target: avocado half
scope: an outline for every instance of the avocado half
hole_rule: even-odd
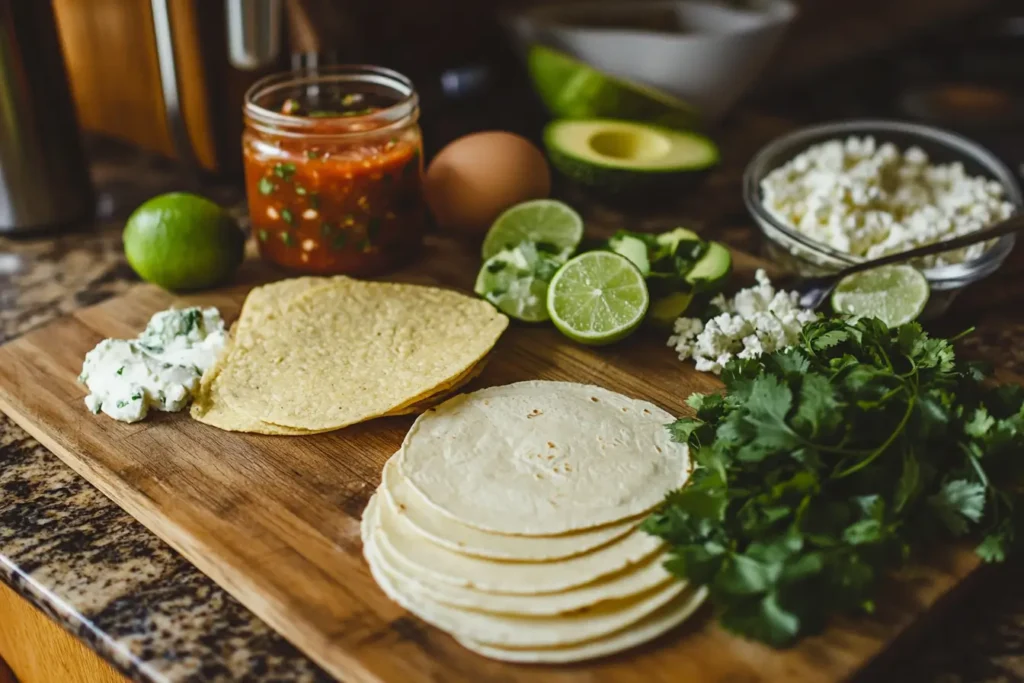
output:
[[[568,177],[583,186],[610,195],[624,196],[675,189],[698,178],[719,162],[719,151],[711,140],[699,134],[629,121],[605,119],[557,120],[548,124],[544,132],[544,142],[552,165]]]
[[[575,119],[610,118],[646,122],[671,128],[686,130],[698,127],[700,120],[699,113],[693,106],[682,100],[648,86],[608,75],[564,53],[542,45],[533,45],[527,56],[527,68],[537,93],[553,117]]]

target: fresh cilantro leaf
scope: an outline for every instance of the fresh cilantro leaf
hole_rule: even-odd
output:
[[[830,330],[824,332],[813,339],[812,345],[815,350],[819,351],[831,348],[847,340],[850,335],[844,330]]]
[[[826,377],[818,374],[806,374],[800,382],[799,404],[793,418],[793,426],[806,437],[815,438],[822,431],[829,431],[836,427],[842,416],[835,394],[835,389]]]
[[[741,635],[755,638],[775,647],[784,647],[792,643],[801,630],[801,619],[794,613],[785,609],[780,603],[777,594],[771,593],[762,597],[730,604],[721,614],[720,621],[726,629]]]
[[[953,535],[959,536],[965,534],[968,529],[968,521],[975,522],[980,521],[985,502],[985,488],[980,484],[960,479],[948,482],[941,488],[939,492],[929,497],[928,501],[934,512]]]
[[[909,449],[903,452],[902,470],[897,485],[894,497],[894,507],[897,512],[901,511],[919,492],[921,480],[921,470],[919,462],[913,451]]]
[[[995,419],[990,415],[984,406],[980,406],[974,412],[971,417],[964,425],[964,432],[969,436],[977,438],[985,438],[993,428],[996,423]]]
[[[703,421],[691,418],[681,418],[666,426],[669,430],[672,440],[679,443],[688,443],[693,432],[705,424]]]
[[[995,530],[991,531],[976,548],[977,555],[985,562],[1000,562],[1004,561],[1009,553],[1010,547],[1010,533],[1005,524]]]

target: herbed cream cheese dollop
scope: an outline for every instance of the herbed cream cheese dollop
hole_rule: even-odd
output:
[[[214,362],[227,343],[228,337],[222,318],[216,308],[191,307],[182,309],[171,309],[154,314],[140,336],[133,340],[105,339],[86,355],[79,381],[85,384],[90,393],[85,399],[86,406],[95,414],[102,412],[117,420],[131,423],[145,419],[150,408],[170,412],[181,410],[188,404],[198,387],[201,376]]]

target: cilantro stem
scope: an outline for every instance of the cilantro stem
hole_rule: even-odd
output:
[[[875,449],[872,453],[862,460],[847,468],[838,472],[833,471],[831,478],[835,479],[844,478],[861,470],[881,456],[903,431],[907,424],[917,401],[916,396],[911,396],[904,414],[896,428],[882,445]]]

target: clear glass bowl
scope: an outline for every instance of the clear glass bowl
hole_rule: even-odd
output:
[[[768,173],[789,161],[812,145],[838,138],[873,136],[879,144],[890,141],[902,150],[917,145],[927,153],[931,163],[962,162],[967,172],[973,175],[982,175],[1000,182],[1005,190],[1005,198],[1021,211],[1024,207],[1024,198],[1016,178],[1009,168],[992,153],[975,142],[956,134],[929,126],[898,121],[865,119],[839,122],[804,128],[777,139],[758,152],[747,166],[743,180],[744,203],[766,238],[763,243],[766,255],[785,269],[800,275],[819,275],[839,270],[864,259],[835,249],[814,240],[777,220],[763,205],[760,182]],[[1002,264],[1014,246],[1015,236],[1011,234],[1000,238],[980,256],[972,260],[923,270],[933,292],[925,316],[932,317],[943,313],[962,288],[995,272]]]

